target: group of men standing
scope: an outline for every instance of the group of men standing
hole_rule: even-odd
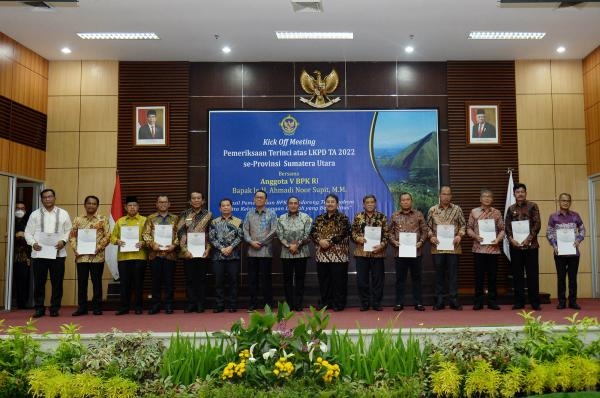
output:
[[[539,244],[537,238],[541,225],[538,205],[526,199],[526,185],[518,183],[514,187],[515,204],[508,209],[505,218],[492,206],[493,194],[488,188],[481,191],[480,206],[472,209],[466,221],[461,208],[452,202],[452,190],[445,185],[439,191],[439,204],[432,206],[425,216],[413,206],[412,194],[404,192],[399,195],[399,209],[391,215],[390,221],[378,210],[375,195],[366,195],[363,199],[363,211],[357,213],[352,222],[338,209],[339,199],[332,193],[325,198],[325,211],[313,221],[309,215],[300,211],[301,201],[293,195],[287,200],[287,212],[278,217],[267,205],[267,193],[261,189],[254,193],[254,208],[249,210],[243,221],[232,215],[232,200],[227,198],[221,199],[217,218],[204,208],[204,197],[199,191],[190,193],[189,208],[177,216],[169,212],[170,204],[167,195],[158,195],[156,203],[156,212],[146,217],[140,215],[137,197],[127,196],[125,206],[126,214],[118,220],[111,232],[107,217],[98,214],[99,199],[92,194],[84,199],[85,214],[71,221],[68,212],[55,205],[55,193],[51,188],[41,191],[42,207],[30,215],[25,226],[17,232],[17,238],[24,239],[30,247],[33,266],[35,317],[45,316],[45,284],[49,273],[52,287],[49,316],[58,316],[61,304],[67,242],[71,244],[76,258],[78,286],[78,307],[72,316],[88,314],[87,285],[90,276],[93,286],[92,310],[94,315],[102,315],[102,276],[107,245],[111,243],[119,246],[120,306],[115,314],[124,315],[133,309],[137,315],[143,311],[142,289],[145,269],[149,262],[152,275],[152,296],[148,314],[173,313],[174,276],[177,259],[183,260],[187,302],[184,312],[204,312],[208,269],[211,265],[215,280],[216,303],[212,312],[237,311],[238,287],[242,241],[247,245],[249,310],[253,311],[263,304],[273,306],[272,276],[273,240],[280,240],[285,300],[291,309],[301,311],[304,305],[304,284],[307,262],[311,254],[309,243],[314,242],[320,297],[318,306],[340,311],[346,308],[350,238],[354,243],[360,311],[382,310],[385,259],[388,245],[393,246],[396,274],[394,311],[403,310],[407,273],[411,273],[413,306],[418,311],[425,311],[422,296],[422,259],[424,243],[429,242],[435,270],[434,310],[443,310],[447,305],[454,310],[462,310],[458,295],[458,270],[462,239],[466,235],[472,238],[475,269],[475,296],[473,310],[481,310],[486,303],[489,309],[498,310],[496,281],[498,256],[505,235],[510,243],[511,264],[514,286],[514,309],[524,308],[526,279],[529,304],[535,310],[540,310],[539,289]],[[549,217],[547,237],[554,250],[557,273],[558,309],[567,308],[566,277],[569,281],[568,307],[577,309],[577,272],[579,260],[579,246],[586,233],[579,214],[570,210],[571,197],[564,193],[559,196],[560,210]],[[573,250],[564,249],[565,235]],[[258,303],[259,287],[262,288],[263,303]],[[487,276],[487,298],[484,287]]]

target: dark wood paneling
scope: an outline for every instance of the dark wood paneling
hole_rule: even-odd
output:
[[[189,159],[188,166],[206,166],[208,163],[208,155],[207,151],[208,145],[208,132],[205,131],[199,132],[194,131],[189,133]]]
[[[208,111],[214,109],[242,109],[242,97],[220,97],[194,97],[190,98],[190,130],[208,130]]]
[[[46,138],[47,116],[43,113],[11,100],[5,97],[0,96],[0,137],[28,146],[45,151],[46,147]]]
[[[380,96],[366,95],[361,95],[359,96],[356,95],[352,96],[346,96],[347,106],[348,109],[396,109],[397,101],[397,97],[384,95]]]
[[[447,66],[448,124],[450,184],[453,192],[453,201],[461,206],[467,218],[471,209],[479,205],[479,190],[483,187],[491,189],[494,193],[495,199],[494,206],[503,212],[508,178],[507,169],[512,167],[514,180],[518,182],[518,155],[516,117],[515,74],[513,61],[482,62],[468,61],[450,61]],[[500,113],[501,143],[497,145],[467,145],[467,127],[466,104],[478,101],[492,101],[500,104]],[[473,259],[470,251],[472,243],[471,239],[465,239],[462,245],[464,253],[461,257],[459,271],[460,287],[470,289],[474,282]],[[507,286],[508,264],[501,255],[498,279],[498,285],[504,290]]]
[[[357,94],[366,95],[396,95],[396,62],[350,62],[346,64],[346,93],[349,95]]]
[[[258,95],[265,96],[293,96],[294,92],[294,65],[291,63],[245,63],[243,66],[243,96],[254,96]]]
[[[189,168],[189,191],[192,192],[196,191],[198,192],[202,192],[204,196],[208,197],[208,166],[193,166]]]
[[[267,110],[290,109],[295,109],[300,103],[303,107],[305,105],[298,100],[294,101],[295,100],[293,96],[279,96],[275,97],[267,96],[262,96],[248,97],[244,96],[243,101],[243,109],[252,110]]]
[[[238,63],[192,63],[190,74],[190,96],[242,96],[243,72],[243,65]]]
[[[446,93],[446,64],[438,62],[419,62],[417,63],[398,63],[397,68],[397,95],[442,95]]]
[[[159,193],[167,194],[170,199],[172,212],[179,212],[187,206],[188,168],[189,79],[190,64],[186,62],[121,62],[119,66],[119,104],[118,127],[118,149],[117,166],[120,174],[123,195],[137,195],[140,202],[140,214],[154,213],[156,197]],[[169,147],[135,147],[133,140],[134,121],[133,116],[133,106],[143,104],[160,104],[167,103],[169,107]]]

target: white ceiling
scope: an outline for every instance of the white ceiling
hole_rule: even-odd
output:
[[[84,60],[99,59],[141,61],[344,61],[396,61],[493,60],[583,58],[600,44],[600,3],[585,3],[575,7],[558,8],[558,2],[549,5],[501,6],[494,0],[323,0],[324,13],[294,13],[290,0],[82,0],[75,6],[49,2],[56,7],[49,11],[41,11],[19,3],[0,0],[0,31],[6,34],[49,60]],[[501,41],[466,40],[467,34],[473,30],[524,31],[543,31],[548,33],[543,40]],[[354,40],[284,41],[275,39],[276,30],[317,31],[354,31]],[[156,41],[94,41],[78,39],[76,32],[110,32],[114,31],[155,31],[161,39]],[[408,43],[416,47],[413,54],[405,54],[403,50]],[[71,47],[73,53],[65,56],[59,50],[65,46]],[[233,48],[230,54],[223,54],[220,50],[225,44]],[[555,50],[560,44],[568,48],[564,54],[558,54]]]

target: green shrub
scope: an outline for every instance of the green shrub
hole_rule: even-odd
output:
[[[481,396],[496,397],[501,384],[501,375],[499,371],[494,370],[488,362],[484,361],[478,361],[475,365],[473,370],[466,374],[464,390],[466,397]]]
[[[459,397],[461,392],[461,384],[463,379],[457,366],[454,362],[448,361],[444,361],[439,364],[439,369],[435,371],[430,375],[432,392],[437,396],[442,397]]]
[[[501,397],[508,398],[513,397],[522,391],[523,382],[524,378],[524,370],[516,366],[509,366],[505,373],[501,374],[501,379],[500,388],[499,392]]]
[[[53,353],[48,353],[44,361],[44,364],[49,365],[56,365],[61,370],[71,372],[73,369],[74,362],[80,359],[87,351],[87,349],[81,341],[81,336],[79,332],[80,326],[71,323],[69,324],[64,324],[60,326],[60,331],[63,336],[61,338],[56,348]]]

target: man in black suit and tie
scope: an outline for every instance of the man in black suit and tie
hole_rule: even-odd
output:
[[[156,111],[152,109],[147,111],[146,123],[140,127],[138,134],[138,139],[142,140],[149,139],[153,140],[156,139],[164,139],[163,128],[159,125],[156,124],[156,117],[157,119]]]
[[[496,128],[491,124],[485,120],[485,109],[477,109],[476,122],[472,128],[472,138],[496,138]]]

